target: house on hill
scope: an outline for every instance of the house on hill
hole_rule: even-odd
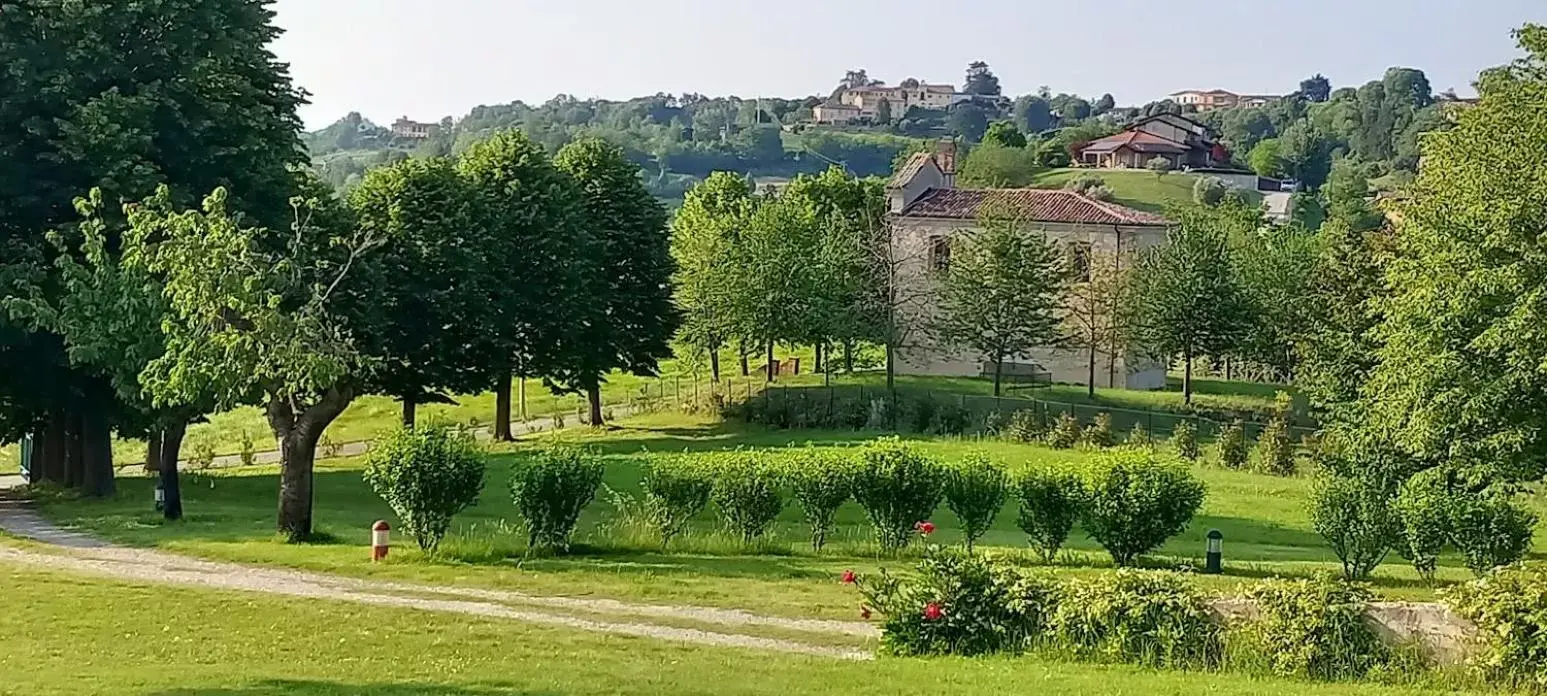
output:
[[[1192,105],[1200,112],[1216,109],[1246,107],[1251,108],[1260,107],[1281,97],[1274,95],[1259,95],[1239,94],[1221,89],[1211,90],[1188,90],[1172,93],[1169,97],[1171,101],[1183,106]]]
[[[946,109],[956,103],[971,99],[970,95],[960,95],[952,84],[929,84],[910,79],[897,86],[889,86],[881,84],[843,88],[833,95],[828,101],[813,108],[813,120],[819,123],[846,123],[866,118],[872,119],[876,118],[884,101],[894,118],[899,118],[913,107],[940,110]]]
[[[1228,163],[1229,153],[1218,143],[1214,134],[1207,126],[1180,115],[1167,113],[1146,118],[1134,123],[1120,133],[1088,143],[1079,150],[1078,161],[1080,165],[1102,168],[1144,168],[1156,157],[1168,159],[1174,169],[1213,167]]]
[[[396,121],[392,126],[391,130],[393,134],[399,137],[413,139],[428,139],[438,124],[413,121],[405,116]]]
[[[1163,217],[1062,190],[957,188],[956,183],[956,155],[953,143],[946,142],[934,153],[916,153],[896,172],[888,185],[890,229],[902,314],[911,326],[925,326],[935,311],[930,290],[941,273],[949,269],[951,242],[956,236],[973,234],[985,210],[1006,211],[1019,217],[1027,229],[1046,234],[1050,241],[1066,250],[1079,283],[1098,255],[1106,255],[1123,268],[1134,262],[1140,251],[1165,242],[1168,223]],[[983,357],[940,342],[919,331],[898,350],[897,370],[900,374],[963,376],[991,375],[993,367]],[[1006,374],[1072,384],[1088,384],[1090,355],[1082,349],[1043,348],[1006,366]],[[1134,354],[1113,355],[1097,352],[1096,386],[1155,390],[1165,386],[1164,366]]]

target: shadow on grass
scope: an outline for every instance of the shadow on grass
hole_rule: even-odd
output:
[[[423,694],[434,694],[446,696],[512,696],[516,695],[541,696],[560,693],[555,691],[526,689],[512,684],[491,684],[462,687],[420,682],[411,683],[357,684],[328,681],[276,679],[223,688],[184,688],[147,692],[147,696],[287,696],[293,694],[326,694],[338,696],[419,696]]]

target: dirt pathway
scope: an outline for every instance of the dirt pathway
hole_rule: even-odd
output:
[[[635,604],[613,600],[538,596],[509,591],[377,581],[301,571],[201,560],[158,551],[118,547],[52,525],[19,502],[0,500],[0,530],[55,547],[45,552],[0,546],[0,562],[137,582],[255,592],[499,618],[588,631],[707,645],[756,649],[855,660],[872,659],[870,651],[737,632],[764,629],[852,639],[876,637],[876,628],[865,623],[768,617],[735,610],[685,606]],[[651,618],[715,626],[715,631],[650,622]]]

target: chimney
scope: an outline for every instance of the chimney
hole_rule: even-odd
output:
[[[956,176],[956,157],[957,147],[954,139],[942,139],[937,142],[937,148],[935,156],[935,162],[944,175],[942,188],[955,188]]]

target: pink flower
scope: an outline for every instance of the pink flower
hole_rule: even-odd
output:
[[[935,621],[944,617],[943,611],[938,603],[932,602],[926,605],[923,612],[923,618],[927,621]]]
[[[921,521],[916,524],[915,527],[916,532],[923,536],[928,536],[934,533],[935,529],[935,525],[931,522],[927,521]]]
[[[865,620],[871,619],[872,615],[872,610],[867,606],[862,606],[860,614],[860,617]]]
[[[844,584],[855,584],[857,581],[857,577],[853,570],[845,570],[841,576],[841,582]]]

